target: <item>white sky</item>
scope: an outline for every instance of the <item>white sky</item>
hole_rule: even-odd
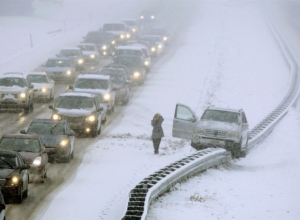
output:
[[[234,108],[244,108],[251,129],[277,106],[287,91],[290,73],[281,52],[269,29],[264,17],[265,12],[259,1],[248,1],[220,0],[218,1],[192,1],[195,13],[188,29],[178,28],[187,32],[179,33],[169,52],[157,62],[144,85],[136,90],[134,95],[128,106],[116,110],[122,113],[105,129],[96,143],[89,147],[74,178],[68,181],[60,191],[48,196],[47,203],[35,219],[104,219],[108,220],[121,219],[124,213],[129,191],[141,180],[157,170],[195,151],[189,145],[188,141],[172,138],[172,121],[176,102],[189,105],[200,115],[205,107],[212,105]],[[299,109],[295,108],[288,113],[266,140],[251,151],[246,158],[233,161],[229,164],[210,170],[173,187],[170,193],[158,199],[150,208],[147,220],[186,219],[300,219],[299,193],[300,177],[299,166],[300,138]],[[8,39],[18,35],[18,32],[32,34],[34,41],[34,49],[30,48],[29,39],[19,37],[15,45],[5,44],[5,48],[0,51],[0,72],[12,71],[11,66],[32,70],[63,47],[76,45],[85,34],[96,26],[95,16],[91,22],[86,13],[77,19],[68,16],[66,4],[57,11],[56,20],[49,19],[51,7],[41,8],[45,11],[27,20],[20,18],[4,18],[0,21],[3,34],[0,39]],[[294,43],[299,34],[290,24],[288,19],[282,20],[282,16],[288,17],[290,8],[284,7],[276,2],[268,2],[273,18],[293,49],[297,49]],[[154,155],[152,144],[149,138],[151,131],[150,121],[156,112],[160,112],[165,119],[163,125],[165,136],[162,141],[160,155]],[[98,8],[107,14],[106,20],[130,17],[130,11],[124,14],[120,7],[108,3]],[[67,33],[46,34],[51,30],[64,29],[64,19],[70,28]],[[141,3],[130,2],[134,7],[142,9]],[[293,52],[298,56],[298,50]],[[107,13],[108,8],[112,14]]]

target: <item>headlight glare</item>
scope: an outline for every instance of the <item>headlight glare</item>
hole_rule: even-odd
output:
[[[93,58],[97,57],[93,54],[89,56],[91,57],[89,58]]]
[[[71,75],[72,73],[71,69],[70,71],[69,69],[66,73],[68,74],[66,75]]]
[[[49,90],[49,88],[42,88],[41,91],[44,92],[48,92]]]
[[[106,101],[110,100],[110,94],[105,94],[104,96],[104,100],[106,100]]]
[[[41,165],[42,161],[42,160],[41,156],[39,156],[35,158],[32,164],[35,166],[37,166]]]
[[[83,59],[79,59],[78,62],[78,64],[83,64],[84,60]]]
[[[94,122],[96,119],[97,118],[93,115],[86,117],[85,121],[86,120],[87,121]]]
[[[23,92],[19,94],[19,97],[22,98],[26,98],[26,94],[27,93]]]
[[[12,184],[18,184],[20,179],[19,178],[18,176],[13,176],[11,179]]]
[[[57,114],[53,114],[52,117],[53,120],[61,120],[61,116]]]
[[[63,140],[61,140],[59,144],[61,147],[66,147],[68,145],[69,141],[70,140],[65,139]]]
[[[101,47],[103,48],[101,49],[106,50],[107,48],[107,46],[105,45]]]

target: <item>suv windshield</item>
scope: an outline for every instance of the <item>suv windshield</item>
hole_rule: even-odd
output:
[[[27,79],[29,83],[29,84],[34,83],[48,83],[47,76],[45,75],[28,75]]]
[[[117,57],[116,57],[113,62],[115,63],[113,64],[124,65],[130,67],[139,67],[141,66],[139,60],[134,58],[124,57],[125,58]]]
[[[5,155],[0,155],[0,168],[4,168],[13,169],[17,167],[17,157],[15,155],[11,155],[7,154]]]
[[[61,56],[80,56],[81,55],[79,50],[62,50],[60,53]]]
[[[79,45],[78,47],[83,51],[96,51],[95,47],[91,45]]]
[[[34,134],[52,135],[64,135],[65,133],[64,125],[61,123],[57,123],[37,122],[33,122],[29,127],[27,131],[27,133],[31,134],[36,133]]]
[[[9,87],[17,86],[18,87],[25,87],[27,86],[26,82],[23,78],[11,77],[7,77],[5,78],[0,78],[0,86]]]
[[[67,60],[48,60],[45,66],[48,67],[70,67],[71,65],[69,61]]]
[[[124,77],[117,75],[110,75],[111,77],[111,79],[114,84],[120,85],[124,84]]]
[[[126,55],[139,56],[143,56],[143,55],[142,51],[131,49],[133,50],[129,49],[117,49],[115,52],[116,57],[118,55]]]
[[[76,83],[75,88],[84,89],[104,89],[104,90],[108,89],[109,83],[109,81],[104,79],[78,79]]]
[[[103,31],[125,31],[125,26],[122,24],[104,24],[103,29]]]
[[[32,152],[36,153],[40,151],[40,145],[38,140],[34,139],[16,138],[2,138],[0,144],[0,148],[4,150],[8,150],[28,152]]]
[[[94,107],[94,99],[92,98],[87,97],[83,96],[62,96],[60,97],[59,97],[56,103],[55,108],[70,109],[93,109]]]
[[[238,113],[234,112],[223,111],[219,110],[210,110],[210,109],[205,111],[201,118],[201,120],[208,120],[224,122],[239,124],[238,117]]]

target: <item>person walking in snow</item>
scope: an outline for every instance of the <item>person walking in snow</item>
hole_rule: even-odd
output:
[[[154,154],[158,154],[159,152],[159,147],[161,140],[162,137],[164,137],[164,133],[162,128],[162,124],[164,120],[164,118],[158,113],[156,113],[153,118],[151,122],[151,124],[153,127],[152,134],[152,138],[154,150]]]

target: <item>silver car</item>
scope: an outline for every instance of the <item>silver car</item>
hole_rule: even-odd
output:
[[[27,80],[26,74],[21,72],[9,72],[1,75],[0,76],[0,109],[13,110],[24,109],[25,113],[30,113],[28,112],[33,111],[34,106],[33,103],[33,85],[30,85],[30,84]]]
[[[233,158],[244,157],[246,154],[246,150],[248,142],[249,125],[248,124],[245,113],[242,109],[238,110],[224,108],[210,107],[205,110],[201,118],[199,119],[189,106],[181,104],[177,104],[173,121],[173,128],[172,133],[173,137],[177,137],[191,140],[191,145],[195,148],[199,150],[209,147],[220,147],[225,149],[231,151]]]
[[[72,83],[75,81],[76,75],[75,71],[75,67],[70,59],[66,57],[55,57],[53,58],[49,58],[46,63],[47,64],[43,65],[43,71],[48,74],[49,77],[56,82],[63,82]]]

